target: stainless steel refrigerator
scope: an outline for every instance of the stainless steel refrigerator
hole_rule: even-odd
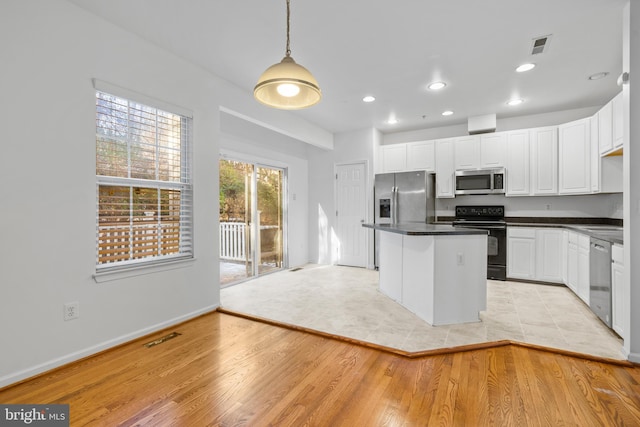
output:
[[[435,175],[422,171],[379,174],[375,176],[374,190],[375,212],[375,223],[382,224],[421,223],[433,223],[435,219]],[[375,267],[378,268],[379,232],[375,231]]]

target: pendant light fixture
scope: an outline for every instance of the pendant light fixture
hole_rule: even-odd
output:
[[[290,43],[290,0],[286,0],[287,10],[287,23],[286,54],[282,61],[269,67],[260,77],[254,89],[254,97],[260,102],[268,106],[280,109],[291,110],[307,108],[318,103],[321,98],[321,92],[318,83],[311,73],[304,67],[296,63],[291,56]]]

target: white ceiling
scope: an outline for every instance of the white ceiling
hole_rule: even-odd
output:
[[[350,0],[291,0],[291,40],[292,58],[312,72],[319,82],[323,93],[321,104],[294,113],[332,132],[339,132],[374,127],[386,133],[465,123],[469,116],[495,113],[501,118],[578,108],[604,104],[619,91],[616,80],[622,69],[622,9],[626,0]],[[251,93],[260,74],[269,66],[281,60],[285,52],[286,0],[69,0],[74,3],[204,68]],[[530,55],[533,37],[553,34],[545,54]],[[427,90],[425,85],[436,80],[443,80],[449,85],[438,93]],[[528,73],[516,73],[514,69],[523,62],[534,62],[538,66]],[[526,102],[516,107],[508,107],[505,102],[514,97],[522,97]],[[589,82],[588,75],[604,71],[610,74],[603,79]],[[378,99],[366,105],[361,98],[369,93]],[[392,114],[399,120],[397,125],[385,124]],[[454,110],[454,116],[442,117],[441,111]]]

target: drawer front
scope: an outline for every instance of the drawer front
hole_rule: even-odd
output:
[[[508,237],[521,238],[530,238],[535,239],[535,229],[533,228],[521,227],[508,227]]]

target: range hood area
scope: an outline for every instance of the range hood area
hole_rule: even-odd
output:
[[[495,132],[496,130],[496,113],[484,115],[471,117],[468,118],[468,133],[471,135]]]

